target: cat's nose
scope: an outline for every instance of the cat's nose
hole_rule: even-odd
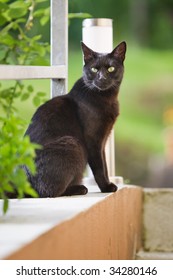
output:
[[[99,80],[106,80],[106,79],[105,75],[101,72],[99,74]]]

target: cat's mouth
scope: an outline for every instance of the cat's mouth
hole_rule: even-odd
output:
[[[112,86],[110,84],[108,85],[103,84],[105,85],[102,84],[98,84],[94,82],[93,83],[93,87],[97,88],[99,91],[103,91],[107,90]]]

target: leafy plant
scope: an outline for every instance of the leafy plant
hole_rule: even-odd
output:
[[[4,201],[3,208],[3,212],[6,213],[8,206],[8,193],[17,193],[18,197],[21,198],[26,194],[28,194],[34,197],[37,197],[37,193],[33,190],[30,184],[27,180],[26,175],[22,167],[23,164],[27,165],[34,174],[35,170],[34,158],[35,156],[35,150],[39,146],[35,144],[31,144],[30,140],[28,136],[23,137],[23,131],[24,125],[23,121],[18,116],[11,115],[7,118],[0,118],[0,122],[2,125],[0,132],[0,163],[1,161],[0,170],[0,196]]]
[[[32,96],[34,105],[39,106],[45,99],[45,92],[38,92],[34,94],[34,89],[32,85],[27,86],[21,81],[15,81],[12,86],[5,88],[0,84],[0,104],[1,112],[3,109],[3,117],[0,118],[0,196],[3,200],[3,212],[6,213],[8,209],[8,193],[16,194],[18,198],[22,198],[26,193],[36,198],[37,194],[28,181],[22,165],[27,165],[33,174],[36,170],[34,161],[36,149],[41,148],[38,145],[31,143],[28,136],[23,137],[26,126],[26,122],[18,115],[17,110],[14,105],[14,100],[19,99],[25,101]],[[43,10],[39,5],[44,2],[49,2],[44,0],[28,0],[24,1],[20,0],[13,2],[6,0],[1,0],[0,7],[1,11],[0,16],[0,64],[20,64],[24,65],[33,64],[48,65],[49,61],[49,44],[41,42],[41,35],[31,37],[29,33],[33,25],[34,18],[39,18],[42,25],[46,23],[49,19],[49,7]]]
[[[0,92],[0,107],[4,110],[5,116],[0,118],[0,159],[0,196],[4,201],[3,208],[3,212],[6,213],[8,206],[8,193],[16,193],[20,199],[22,197],[26,194],[36,197],[37,193],[33,190],[31,186],[27,180],[26,175],[23,169],[22,170],[22,165],[27,165],[31,172],[35,173],[35,166],[34,162],[35,154],[35,149],[41,148],[38,145],[31,143],[28,136],[23,137],[26,124],[16,113],[17,111],[14,105],[14,99],[20,96],[21,100],[25,100],[29,95],[29,93],[33,90],[31,86],[27,86],[27,91],[21,95],[20,94],[24,88],[20,81],[16,81],[15,85],[8,89],[2,89]]]
[[[30,32],[34,24],[34,20],[39,20],[41,25],[45,25],[49,19],[49,6],[43,9],[41,5],[44,1],[48,6],[50,1],[44,0],[19,0],[11,2],[10,0],[2,0],[0,4],[1,13],[0,14],[0,46],[0,58],[1,64],[5,64],[38,65],[38,57],[39,59],[39,64],[46,65],[50,62],[47,55],[49,52],[50,47],[48,42],[41,42],[42,35],[31,36]]]

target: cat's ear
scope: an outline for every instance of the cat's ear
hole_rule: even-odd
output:
[[[116,57],[119,57],[121,60],[123,62],[125,58],[126,48],[126,42],[122,41],[124,42],[122,42],[113,50],[111,54]]]
[[[95,57],[95,52],[93,51],[82,42],[81,41],[81,45],[84,57],[84,62],[87,63],[87,62]]]

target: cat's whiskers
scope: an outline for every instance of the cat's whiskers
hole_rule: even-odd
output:
[[[92,84],[91,84],[93,89],[96,88],[100,91],[101,91],[101,88],[100,88],[96,85],[94,81],[93,80]]]

